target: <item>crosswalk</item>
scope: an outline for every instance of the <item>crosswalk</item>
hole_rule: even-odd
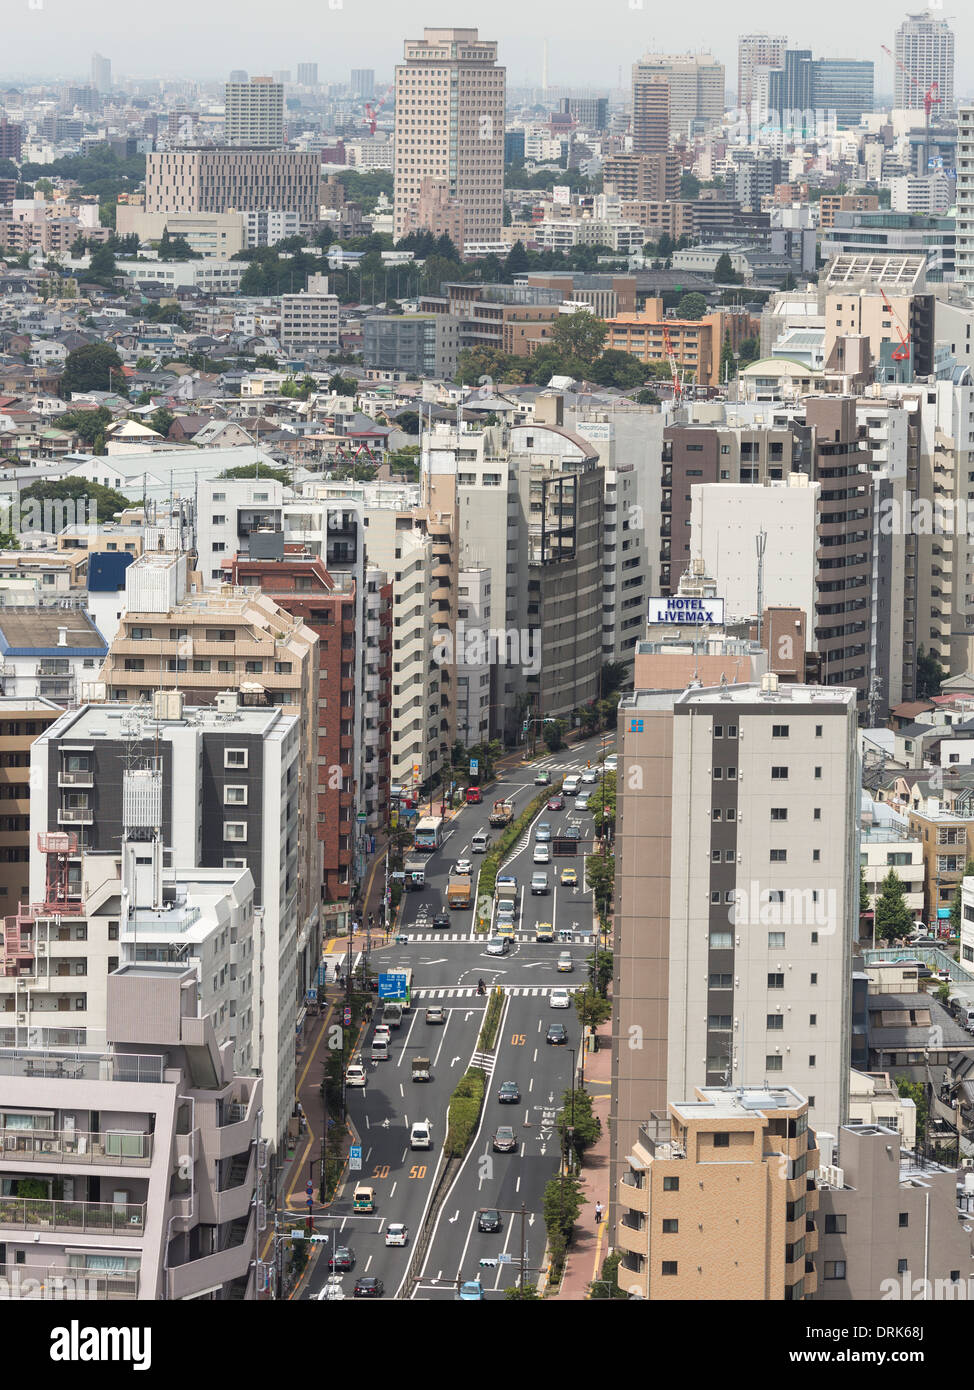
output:
[[[473,987],[424,987],[411,990],[411,999],[469,998],[477,996],[477,989]],[[529,986],[498,986],[505,995],[513,997],[528,997],[547,996],[555,989],[564,989],[571,995],[584,987],[579,985]]]
[[[452,942],[478,942],[482,945],[486,943],[487,938],[483,936],[471,938],[469,933],[453,933],[437,932],[408,934],[408,943],[435,942],[439,943]],[[534,943],[535,937],[532,931],[517,933],[513,939],[517,942]],[[574,934],[575,940],[584,943],[587,934],[576,928]]]

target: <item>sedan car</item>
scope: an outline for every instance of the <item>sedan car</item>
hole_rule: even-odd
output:
[[[502,1224],[500,1213],[497,1209],[485,1209],[479,1212],[477,1226],[478,1232],[489,1233],[501,1232]]]
[[[566,1009],[570,1007],[571,1001],[571,997],[568,990],[560,988],[553,988],[549,997],[549,1003],[551,1008],[558,1009]]]
[[[579,825],[575,824],[569,824],[562,832],[563,838],[578,841],[581,837],[581,830]]]
[[[338,1246],[334,1251],[329,1260],[329,1268],[336,1271],[346,1272],[351,1270],[354,1264],[354,1256],[352,1251],[348,1247]]]
[[[603,770],[606,772],[617,772],[617,756],[613,754],[607,757],[603,765]]]
[[[473,872],[473,865],[471,860],[467,858],[460,858],[455,862],[454,871],[457,875],[469,874]]]
[[[510,948],[510,940],[504,937],[496,936],[488,939],[486,947],[486,953],[490,956],[503,956],[509,954]]]
[[[483,1288],[479,1280],[463,1282],[457,1298],[461,1301],[484,1301],[484,1293]]]
[[[547,803],[547,809],[551,811],[559,811],[564,809],[565,803],[563,796],[559,793],[551,797]]]
[[[492,1137],[492,1149],[496,1152],[513,1152],[517,1146],[517,1139],[514,1129],[509,1126],[499,1126]]]
[[[536,775],[534,779],[534,784],[537,786],[543,786],[550,785],[551,781],[551,774],[547,771],[541,770]]]
[[[442,909],[435,914],[432,920],[432,926],[436,929],[449,929],[451,925],[451,920],[449,911]]]
[[[546,1043],[556,1045],[565,1045],[567,1042],[567,1030],[564,1024],[554,1023],[548,1026],[546,1037]]]
[[[385,1241],[386,1246],[405,1246],[408,1241],[408,1229],[403,1223],[391,1223],[386,1230]]]
[[[534,848],[533,855],[533,862],[536,864],[547,864],[551,862],[551,853],[549,845],[545,843],[537,843]]]
[[[563,868],[561,875],[561,882],[562,886],[578,886],[578,878],[577,871],[573,868]]]
[[[557,965],[558,972],[570,972],[574,969],[572,953],[568,951],[564,951],[559,954]]]
[[[353,1062],[348,1067],[346,1071],[346,1087],[365,1087],[367,1083],[367,1074],[365,1069],[359,1062]]]
[[[353,1297],[367,1297],[378,1298],[384,1295],[384,1285],[381,1279],[375,1277],[367,1276],[356,1280],[353,1292]]]
[[[581,785],[594,785],[598,783],[599,777],[599,772],[594,769],[587,769],[581,773]]]
[[[384,1040],[388,1042],[391,1040],[391,1030],[389,1026],[384,1024],[377,1024],[374,1030],[373,1040]]]
[[[446,1017],[444,1008],[440,1006],[431,1006],[426,1008],[425,1013],[425,1022],[428,1024],[444,1024]]]
[[[545,843],[551,841],[551,823],[543,822],[538,824],[535,831],[535,840],[539,843]]]
[[[501,1084],[499,1088],[497,1098],[499,1103],[519,1103],[522,1095],[516,1082],[508,1081]]]

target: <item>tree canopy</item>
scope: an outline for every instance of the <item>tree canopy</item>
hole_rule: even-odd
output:
[[[107,343],[91,343],[72,350],[68,353],[60,383],[61,394],[66,397],[71,394],[92,391],[111,391],[127,396],[128,387],[122,369],[122,361],[117,351]]]

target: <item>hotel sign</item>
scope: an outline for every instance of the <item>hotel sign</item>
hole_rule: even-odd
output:
[[[648,624],[697,625],[722,625],[724,621],[724,600],[715,598],[698,598],[675,596],[668,597],[653,597],[649,599]]]

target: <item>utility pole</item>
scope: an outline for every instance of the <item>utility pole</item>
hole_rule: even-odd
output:
[[[518,1285],[522,1293],[524,1288],[524,1279],[526,1259],[526,1205],[522,1202],[521,1214],[520,1263]]]

